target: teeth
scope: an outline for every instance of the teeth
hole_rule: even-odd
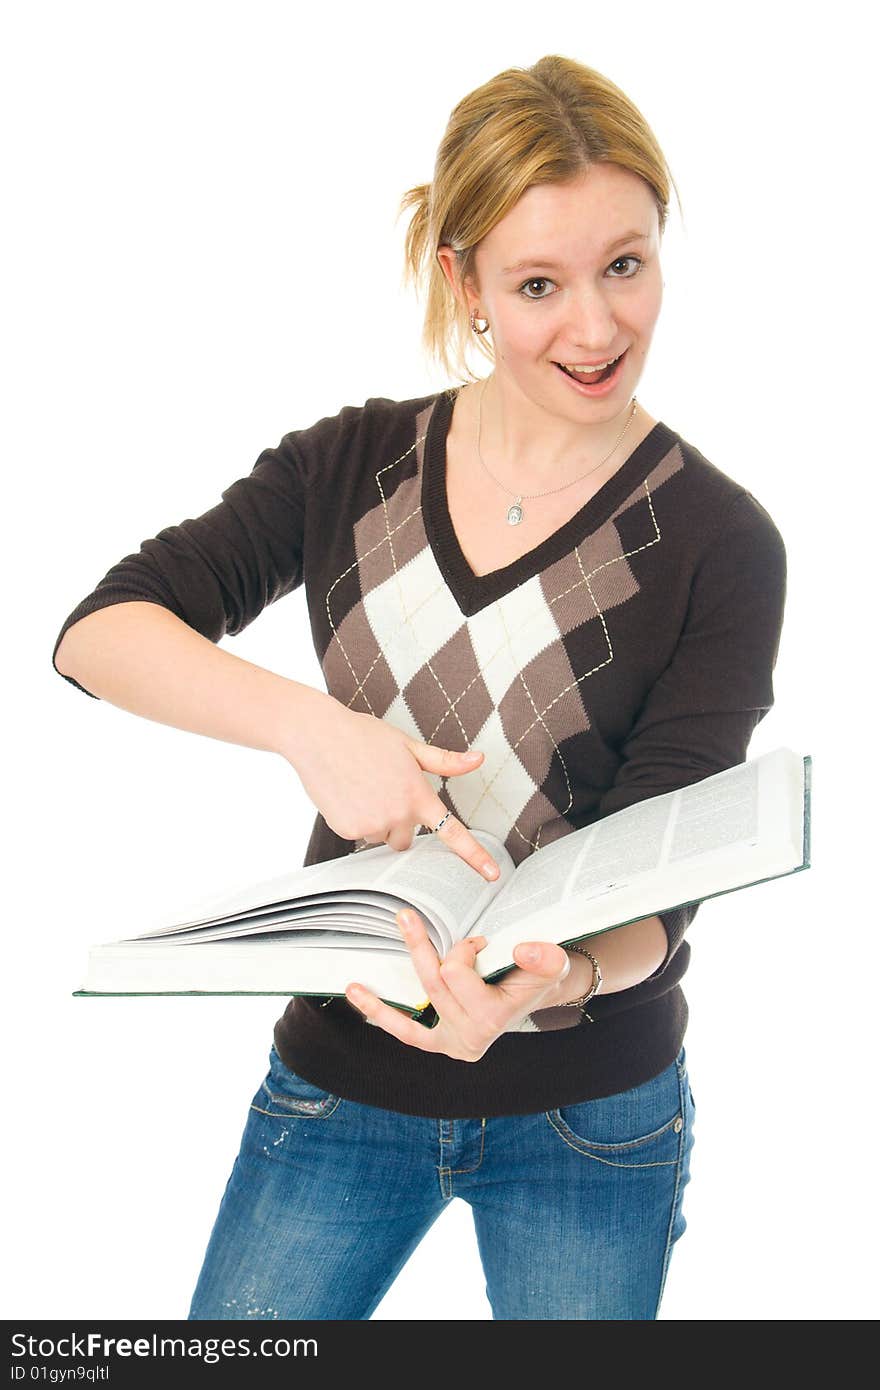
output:
[[[618,357],[598,366],[581,366],[570,364],[563,364],[568,370],[586,373],[591,373],[605,369],[617,361],[619,357]]]

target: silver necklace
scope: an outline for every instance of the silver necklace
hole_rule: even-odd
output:
[[[482,405],[483,394],[490,378],[486,378],[481,389],[479,399],[477,448],[478,456],[483,467],[494,482],[516,500],[507,509],[506,518],[509,525],[518,525],[524,519],[523,500],[529,500],[565,490],[603,465],[617,449],[636,412],[636,398],[632,397],[632,408],[629,417],[614,446],[609,454],[585,473],[559,488],[533,494],[514,494],[508,489],[491,473],[482,456],[480,449]]]

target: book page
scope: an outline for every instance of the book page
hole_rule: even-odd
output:
[[[581,857],[565,885],[561,901],[585,902],[606,892],[621,890],[639,878],[661,874],[672,884],[679,869],[684,884],[687,863],[710,856],[716,860],[760,846],[769,855],[794,847],[799,830],[792,831],[803,808],[803,760],[786,760],[783,750],[746,762],[668,794],[639,803],[597,824],[588,859]]]
[[[576,832],[535,853],[520,864],[514,880],[499,894],[479,926],[486,937],[546,909],[585,905],[607,894],[617,893],[662,871],[674,879],[675,869],[693,859],[755,846],[765,838],[759,818],[762,795],[768,825],[777,829],[782,822],[779,813],[792,772],[792,754],[781,751],[750,761],[674,791],[637,803]],[[793,803],[797,806],[801,798],[796,792]]]
[[[306,930],[298,931],[293,939],[284,932],[269,933],[260,939],[273,945],[292,944],[298,949],[364,950],[375,949],[384,953],[391,952],[399,953],[404,958],[408,956],[408,948],[402,940],[394,941],[365,936],[361,932],[335,927],[331,930]]]
[[[157,935],[204,924],[212,924],[255,915],[259,908],[274,909],[281,905],[331,894],[337,889],[368,888],[384,869],[384,864],[378,867],[371,861],[372,850],[361,854],[341,856],[337,859],[297,868],[265,880],[221,892],[190,899],[175,919],[138,934],[145,936]],[[378,848],[392,854],[385,845]]]
[[[489,938],[498,931],[538,911],[560,904],[562,886],[570,876],[574,865],[580,860],[588,856],[595,831],[595,827],[585,827],[541,848],[519,864],[515,873],[496,897],[478,923],[475,934],[482,934]]]
[[[653,871],[664,858],[664,844],[674,825],[678,808],[677,793],[673,793],[669,800],[663,797],[638,804],[597,824],[589,855],[583,854],[578,858],[563,888],[563,901],[570,901],[575,895],[579,902],[609,892],[638,874]]]
[[[316,910],[265,914],[256,922],[208,925],[181,931],[127,939],[129,944],[140,944],[144,942],[161,942],[170,946],[205,941],[263,938],[272,935],[280,935],[285,931],[299,935],[319,926],[338,925],[366,934],[375,934],[394,939],[402,939],[396,925],[384,916],[380,916],[368,910],[359,911],[356,904],[349,910],[329,904]]]
[[[501,871],[499,878],[493,882],[488,881],[436,836],[418,836],[412,848],[419,847],[419,854],[390,852],[398,862],[390,862],[386,873],[375,882],[407,899],[417,911],[429,912],[437,924],[448,933],[449,942],[441,953],[445,955],[452,944],[466,936],[486,907],[514,876],[515,868],[512,859],[499,840],[488,832],[472,829],[472,833],[494,857]]]
[[[212,932],[244,935],[262,930],[266,924],[290,922],[294,927],[300,917],[317,917],[329,911],[336,911],[340,904],[351,904],[352,908],[367,917],[371,915],[387,924],[390,935],[400,935],[393,921],[393,914],[406,904],[406,900],[388,894],[368,891],[339,890],[329,894],[311,894],[289,901],[280,901],[256,908],[209,919],[195,923],[155,928],[126,940],[135,940],[164,938],[171,939],[186,934],[205,938]]]

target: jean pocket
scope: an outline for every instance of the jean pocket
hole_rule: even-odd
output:
[[[643,1167],[675,1164],[680,1156],[685,1118],[682,1087],[689,1084],[674,1061],[658,1076],[632,1089],[609,1096],[565,1106],[546,1112],[547,1120],[562,1142],[587,1157],[616,1166]]]
[[[270,1050],[270,1061],[269,1070],[250,1108],[264,1114],[305,1118],[329,1118],[339,1105],[341,1098],[323,1087],[305,1079],[284,1064],[273,1044]]]

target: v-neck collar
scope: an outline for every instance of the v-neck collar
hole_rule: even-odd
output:
[[[427,537],[441,572],[463,615],[471,616],[559,560],[582,540],[601,526],[678,440],[677,434],[659,420],[620,467],[570,519],[531,550],[509,564],[481,576],[474,573],[462,551],[450,517],[446,487],[446,445],[457,392],[439,391],[426,430],[421,492],[422,512]]]

